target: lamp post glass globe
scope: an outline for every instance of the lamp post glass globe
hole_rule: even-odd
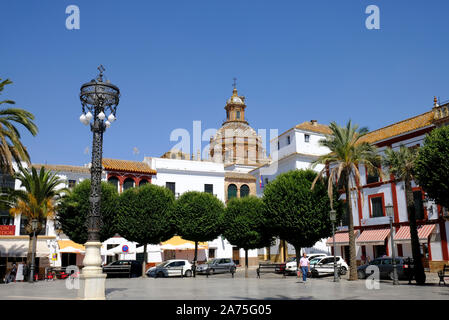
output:
[[[330,216],[330,221],[334,223],[335,221],[336,223],[336,210],[332,210],[329,212]]]

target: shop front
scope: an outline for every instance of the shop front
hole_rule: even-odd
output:
[[[367,261],[372,260],[376,258],[389,255],[388,238],[390,234],[390,228],[377,228],[373,229],[369,229],[363,230],[359,236],[356,241],[356,245],[362,247],[362,253],[366,258]]]
[[[0,241],[0,280],[3,280],[6,274],[12,269],[13,265],[19,266],[19,264],[26,264],[29,246],[29,237],[21,237],[18,239],[14,238],[2,239]],[[43,277],[45,273],[45,268],[50,267],[50,251],[47,243],[47,239],[38,239],[36,242],[35,270],[39,277]]]
[[[436,229],[434,224],[427,225],[421,225],[417,227],[418,235],[420,246],[421,253],[423,258],[423,265],[426,269],[431,267],[432,256],[431,241],[431,235],[435,233]],[[394,238],[395,243],[400,247],[401,255],[403,256],[412,257],[410,226],[401,226],[396,234]]]

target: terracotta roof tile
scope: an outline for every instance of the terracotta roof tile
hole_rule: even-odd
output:
[[[422,128],[429,126],[433,123],[434,115],[433,111],[430,111],[423,114],[404,120],[382,128],[372,131],[368,133],[358,141],[363,142],[373,143],[416,130]]]
[[[63,172],[82,173],[86,173],[86,174],[90,173],[90,169],[87,167],[79,166],[61,165],[57,165],[37,164],[32,164],[32,167],[36,168],[36,170],[40,170],[41,167],[43,167],[47,170],[53,171],[56,172]]]
[[[157,173],[156,170],[151,169],[149,165],[144,162],[133,161],[103,158],[102,163],[105,170],[122,171],[127,172],[144,173],[154,175]]]
[[[308,121],[307,121],[305,122],[304,122],[295,126],[296,130],[297,129],[308,131],[315,132],[323,134],[331,134],[331,132],[330,128],[326,125],[320,124],[315,122],[314,125],[312,122]]]

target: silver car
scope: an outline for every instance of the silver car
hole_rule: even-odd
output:
[[[209,274],[230,272],[234,273],[236,269],[236,266],[232,259],[228,258],[215,258],[210,260],[204,264],[201,264],[197,266],[197,273]]]
[[[192,266],[187,260],[175,259],[173,260],[169,260],[147,270],[146,274],[150,277],[166,277],[177,276],[192,277],[192,269],[191,271]]]

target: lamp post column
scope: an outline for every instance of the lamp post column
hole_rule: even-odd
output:
[[[336,213],[336,211],[332,209],[330,212],[330,219],[332,223],[333,244],[333,248],[334,264],[334,282],[339,282],[339,276],[337,272],[336,252],[336,248],[335,231]]]
[[[80,99],[83,106],[83,113],[80,118],[81,123],[88,125],[93,118],[93,121],[90,126],[93,134],[91,173],[90,210],[87,219],[87,241],[85,245],[86,250],[80,282],[79,298],[94,300],[105,300],[105,284],[106,274],[103,274],[102,267],[100,232],[102,223],[101,216],[101,186],[102,164],[102,156],[103,134],[115,119],[116,106],[118,105],[120,93],[118,88],[107,81],[103,82],[103,73],[104,69],[102,65],[98,69],[100,73],[98,77],[90,82],[85,84],[81,88]],[[107,119],[105,113],[108,109],[111,113]]]
[[[399,285],[397,272],[396,261],[395,246],[394,242],[393,227],[393,218],[394,217],[390,216],[390,234],[392,250],[392,258],[393,276],[393,285]]]

